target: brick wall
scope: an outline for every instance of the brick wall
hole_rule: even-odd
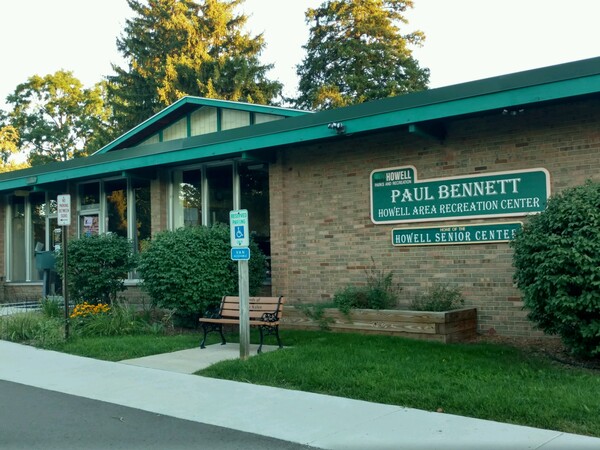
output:
[[[555,194],[566,187],[581,184],[588,178],[600,181],[600,100],[593,99],[567,105],[528,109],[514,116],[499,113],[480,118],[456,120],[447,124],[447,137],[444,143],[412,135],[403,130],[362,137],[343,136],[323,144],[280,150],[276,163],[271,165],[271,230],[273,274],[273,293],[286,295],[291,303],[329,301],[336,291],[350,284],[365,284],[365,272],[374,262],[377,267],[391,270],[402,288],[402,301],[406,304],[419,293],[437,283],[446,283],[460,288],[466,297],[467,306],[477,306],[480,333],[492,330],[504,335],[523,336],[537,335],[526,318],[519,290],[513,285],[512,251],[507,243],[417,247],[392,247],[390,230],[401,225],[374,225],[370,219],[370,174],[372,170],[397,166],[412,165],[416,167],[419,180],[423,179],[544,167],[550,172],[551,192]],[[410,227],[479,222],[461,221],[414,223]]]
[[[34,282],[32,283],[4,283],[2,291],[2,303],[20,303],[34,301],[39,301],[42,297],[42,291],[43,287],[41,282]]]
[[[168,173],[161,173],[158,178],[152,180],[151,185],[151,234],[154,235],[159,232],[167,229],[167,215],[168,195]]]
[[[3,211],[0,214],[0,255],[2,255],[0,258],[0,283],[3,287],[0,291],[0,303],[8,302],[4,288],[5,284],[6,274],[6,269],[5,265],[6,257],[6,222],[8,219],[6,216],[7,206],[6,197],[2,197],[0,200],[0,211]]]

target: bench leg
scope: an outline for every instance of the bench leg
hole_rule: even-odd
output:
[[[203,349],[205,348],[205,343],[208,332],[209,333],[213,331],[217,331],[218,330],[221,336],[221,341],[222,339],[221,345],[225,345],[226,341],[223,333],[222,324],[215,325],[213,324],[204,324],[202,325],[203,331],[203,338],[200,344],[200,348]]]
[[[262,326],[259,327],[260,336],[260,340],[258,350],[257,349],[257,354],[259,354],[262,352],[263,338],[264,334],[263,331],[264,327]]]
[[[262,351],[263,342],[264,338],[264,331],[266,327],[268,330],[266,334],[274,334],[277,340],[278,345],[280,349],[284,347],[283,346],[279,335],[278,328],[278,326],[270,327],[265,326],[261,326],[259,327],[260,335],[260,341],[257,353],[261,353]]]
[[[207,328],[203,323],[202,329],[203,327],[203,338],[200,344],[200,348],[203,349],[205,348],[205,344],[207,333]]]
[[[222,339],[221,345],[225,345],[226,343],[226,342],[223,332],[222,325],[219,326],[219,330],[221,337],[221,341]]]
[[[275,333],[277,341],[279,348],[280,349],[284,348],[283,347],[279,334],[278,327],[279,326],[275,327]]]

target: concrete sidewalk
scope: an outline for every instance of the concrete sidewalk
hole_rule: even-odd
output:
[[[192,374],[211,365],[224,360],[232,360],[239,359],[240,355],[240,348],[238,343],[228,343],[224,345],[217,344],[207,346],[204,350],[199,347],[163,354],[139,358],[120,361],[122,363],[143,367],[152,368],[187,374]],[[250,344],[249,349],[250,356],[257,356],[258,344]],[[263,345],[262,352],[264,353],[277,350],[278,346],[267,345]]]
[[[600,450],[600,439],[553,431],[520,426],[336,397],[208,378],[187,374],[199,369],[210,360],[219,360],[218,351],[227,358],[240,357],[237,345],[230,346],[211,346],[204,350],[194,349],[119,363],[108,362],[37,349],[0,340],[0,379],[130,407],[163,415],[249,432],[324,449],[491,449]]]

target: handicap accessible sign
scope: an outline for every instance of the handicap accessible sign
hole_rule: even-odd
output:
[[[230,227],[231,247],[249,247],[248,217],[248,210],[234,210],[230,212]]]

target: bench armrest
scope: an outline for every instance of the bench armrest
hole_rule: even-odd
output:
[[[219,307],[215,307],[207,310],[202,317],[205,318],[218,319],[222,318],[221,313],[221,311]]]
[[[278,320],[278,314],[276,313],[271,313],[267,312],[269,313],[263,313],[261,317],[261,320],[265,322],[277,322]]]

